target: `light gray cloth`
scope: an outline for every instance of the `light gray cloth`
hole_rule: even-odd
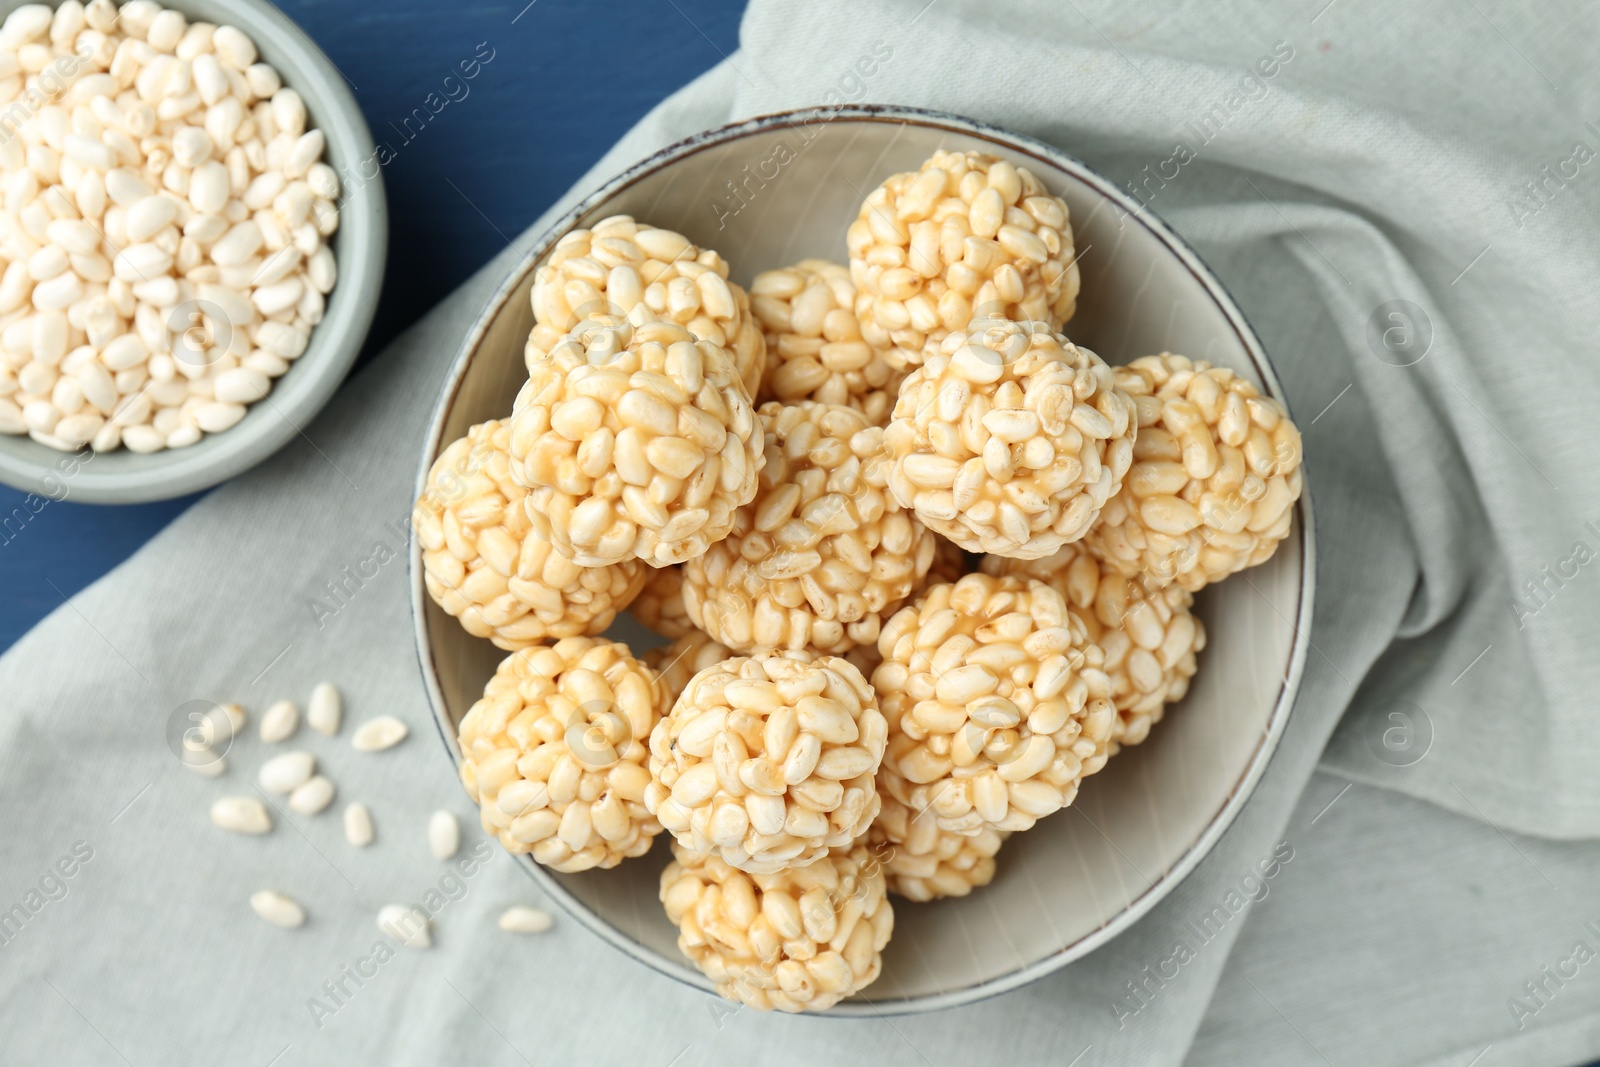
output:
[[[1600,1053],[1600,951],[1600,849],[1589,841],[1600,829],[1600,782],[1585,696],[1595,692],[1597,472],[1590,461],[1596,373],[1583,354],[1600,325],[1593,285],[1600,107],[1593,13],[1503,4],[1211,5],[994,4],[980,0],[753,2],[738,53],[654,111],[555,210],[375,361],[282,455],[197,505],[118,570],[62,607],[0,660],[0,909],[35,909],[0,947],[0,1032],[6,1063],[821,1063],[1348,1063],[1436,1065],[1581,1062]],[[1247,809],[1207,860],[1140,924],[1088,958],[1015,993],[933,1016],[839,1022],[738,1012],[630,962],[565,920],[543,938],[513,939],[493,929],[501,907],[538,900],[531,883],[498,852],[456,875],[429,857],[422,827],[440,806],[476,823],[437,746],[413,657],[400,549],[422,434],[446,366],[486,298],[554,212],[646,152],[702,128],[766,110],[848,99],[949,109],[1045,138],[1129,183],[1215,267],[1264,337],[1303,429],[1319,525],[1319,594],[1305,681],[1280,749]],[[205,807],[223,792],[249,793],[262,746],[241,740],[227,778],[209,782],[178,766],[165,734],[186,700],[240,700],[256,712],[327,677],[347,692],[349,724],[387,712],[412,724],[412,738],[385,755],[357,756],[341,738],[300,735],[349,799],[371,804],[379,837],[363,852],[345,845],[335,815],[291,818],[261,840],[230,837],[208,824]],[[442,894],[433,951],[371,962],[379,906]],[[1260,860],[1280,857],[1265,894],[1202,944],[1190,932]],[[245,899],[266,886],[306,902],[311,924],[288,934],[254,920]],[[338,613],[314,619],[311,598],[377,559]],[[894,51],[868,78],[852,66],[880,40]]]

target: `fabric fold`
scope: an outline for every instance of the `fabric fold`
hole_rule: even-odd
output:
[[[477,1059],[611,1063],[832,1061],[1129,1063],[1292,1062],[1448,1063],[1575,1062],[1598,1051],[1589,969],[1536,996],[1524,987],[1593,934],[1600,806],[1593,713],[1600,480],[1586,437],[1600,387],[1582,355],[1600,327],[1600,305],[1576,284],[1593,275],[1595,168],[1568,144],[1600,148],[1600,78],[1584,52],[1596,15],[1434,3],[1377,13],[1354,3],[1293,12],[1263,5],[1100,8],[971,0],[752,2],[739,52],[659,106],[544,217],[353,380],[294,445],[194,507],[126,563],[57,611],[0,659],[0,799],[9,820],[0,845],[7,909],[82,845],[66,888],[0,941],[0,1008],[17,1062],[127,1060],[430,1064]],[[552,219],[609,176],[671,141],[732,119],[824,101],[943,108],[1049,140],[1111,176],[1173,225],[1217,272],[1263,337],[1301,427],[1318,521],[1318,596],[1304,681],[1280,747],[1249,805],[1206,860],[1139,924],[1091,956],[1007,996],[916,1019],[825,1021],[741,1014],[606,950],[570,921],[534,944],[495,931],[498,909],[538,896],[521,872],[491,849],[466,872],[421,867],[407,848],[348,850],[332,817],[243,843],[205,821],[216,787],[181,768],[167,744],[185,701],[238,699],[257,710],[329,678],[347,692],[347,733],[377,713],[409,721],[413,738],[380,758],[354,759],[344,740],[302,735],[349,799],[372,805],[380,844],[416,837],[435,807],[473,817],[437,748],[412,649],[402,553],[421,440],[449,362],[489,295]],[[433,892],[444,900],[434,950],[385,960],[365,979],[378,907]],[[1260,900],[1199,938],[1194,924],[1280,848],[1290,852]],[[269,885],[307,902],[311,924],[287,938],[247,914],[248,894]],[[252,762],[240,760],[226,791],[249,793]],[[1180,940],[1192,951],[1175,977],[1161,977]],[[1473,56],[1472,77],[1442,77],[1458,56]]]

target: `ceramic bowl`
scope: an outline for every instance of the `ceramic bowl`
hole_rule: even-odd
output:
[[[234,25],[255,41],[262,60],[272,64],[305,101],[309,126],[324,130],[328,143],[323,159],[341,173],[340,224],[332,242],[340,277],[328,297],[325,318],[312,332],[307,350],[235,426],[186,448],[139,454],[121,448],[83,461],[22,436],[0,435],[0,481],[24,491],[81,502],[126,504],[170,498],[205,489],[251,468],[297,437],[336,391],[358,354],[376,310],[387,250],[387,208],[373,140],[346,79],[299,27],[266,0],[163,0],[164,6],[183,12],[190,20]]]
[[[496,295],[467,339],[448,378],[421,460],[419,492],[435,456],[476,422],[507,415],[522,381],[534,268],[567,231],[620,212],[678,231],[726,256],[736,281],[748,285],[755,273],[816,256],[845,261],[844,233],[867,192],[893,173],[916,169],[935,149],[983,150],[1027,167],[1069,205],[1082,272],[1082,295],[1066,333],[1114,363],[1168,349],[1230,367],[1280,399],[1283,392],[1254,332],[1213,274],[1169,228],[1080,162],[1041,142],[957,117],[907,109],[867,108],[772,115],[703,133],[670,147],[614,178],[554,225]],[[1201,593],[1197,609],[1210,634],[1193,687],[1141,746],[1125,750],[1085,782],[1075,804],[1004,845],[994,883],[964,898],[917,905],[896,899],[896,922],[880,978],[861,995],[830,1010],[841,1016],[934,1010],[1012,989],[1085,955],[1132,925],[1197,865],[1244,805],[1281,735],[1302,671],[1313,592],[1310,498],[1301,498],[1292,534],[1268,564]],[[664,834],[649,855],[608,870],[562,875],[517,858],[572,916],[625,954],[708,992],[712,986],[680,953],[657,896],[659,873],[670,857]],[[505,653],[467,634],[427,598],[414,545],[411,575],[420,663],[449,758],[458,763],[457,725]],[[638,651],[664,641],[623,617],[611,632]],[[743,202],[729,194],[728,181],[746,184]]]

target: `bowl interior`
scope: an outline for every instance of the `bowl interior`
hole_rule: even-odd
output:
[[[1091,950],[1142,914],[1208,850],[1252,785],[1278,735],[1299,661],[1297,622],[1308,605],[1304,510],[1292,535],[1267,565],[1202,593],[1197,609],[1211,635],[1194,685],[1143,745],[1126,750],[1085,783],[1074,805],[1006,843],[994,883],[969,897],[919,905],[896,901],[896,928],[880,979],[860,997],[833,1010],[842,1013],[929,1009],[1009,988]],[[1199,263],[1158,224],[1126,215],[1109,184],[1057,152],[964,122],[915,114],[860,112],[799,128],[781,116],[692,141],[623,177],[576,217],[575,226],[624,212],[722,251],[742,285],[758,272],[815,256],[844,261],[844,232],[866,194],[891,173],[915,169],[936,149],[983,150],[1026,166],[1069,204],[1083,276],[1082,295],[1067,334],[1115,363],[1167,349],[1209,359],[1278,392],[1252,333]],[[709,985],[681,956],[657,898],[658,872],[670,860],[664,836],[650,855],[611,870],[564,876],[527,864],[587,924],[630,953],[703,989]],[[511,281],[440,411],[438,436],[427,459],[477,421],[506,416],[525,375],[521,350],[531,324],[531,269]],[[447,743],[456,757],[455,727],[504,654],[466,633],[421,593],[418,635]],[[612,633],[638,650],[664,642],[630,619],[621,619]]]
[[[323,159],[341,175],[340,225],[331,240],[340,278],[328,296],[324,319],[312,332],[307,349],[275,383],[268,397],[252,405],[237,425],[185,448],[140,455],[121,448],[76,465],[73,458],[23,436],[0,435],[0,480],[26,491],[58,496],[63,481],[72,500],[94,503],[130,503],[174,497],[209,487],[256,464],[298,435],[336,390],[354,360],[370,326],[382,280],[387,241],[387,211],[371,135],[342,75],[300,29],[265,0],[163,0],[164,4],[185,14],[191,20],[234,25],[253,38],[260,54],[305,101],[309,127],[321,128],[328,140]]]

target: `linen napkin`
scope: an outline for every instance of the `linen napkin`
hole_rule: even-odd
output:
[[[1585,698],[1593,690],[1595,474],[1585,438],[1597,386],[1581,344],[1595,335],[1593,154],[1600,97],[1585,49],[1595,16],[1490,4],[1137,7],[954,0],[753,2],[737,53],[657,108],[542,220],[351,381],[296,445],[199,504],[112,574],[71,600],[0,659],[1,912],[19,903],[26,917],[0,927],[0,1025],[15,1063],[820,1063],[1448,1063],[1577,1062],[1600,1051],[1591,946],[1599,946],[1596,747]],[[843,1021],[765,1016],[712,1001],[619,956],[567,920],[543,938],[513,939],[492,928],[501,907],[539,899],[526,877],[471,829],[459,868],[430,859],[422,828],[436,807],[477,822],[437,749],[412,652],[401,548],[421,438],[447,364],[490,293],[556,213],[620,168],[685,134],[764,111],[834,101],[899,103],[950,110],[1048,139],[1131,187],[1215,267],[1266,341],[1301,427],[1318,518],[1319,590],[1305,679],[1281,746],[1247,809],[1205,862],[1139,925],[1087,958],[1017,992],[937,1015]],[[300,699],[325,678],[348,694],[343,736],[301,735],[349,799],[373,806],[378,844],[352,852],[333,818],[277,814],[278,832],[253,841],[224,836],[204,816],[219,787],[180,767],[169,741],[186,701]],[[433,892],[443,899],[433,951],[376,959],[376,909]],[[1281,861],[1266,890],[1203,943],[1187,932],[1268,855]],[[289,937],[241,913],[250,892],[275,887],[307,903],[313,921]],[[347,746],[352,725],[380,713],[407,720],[414,736],[391,752],[357,759]],[[260,747],[240,742],[226,791],[250,793]],[[347,589],[333,615],[310,608],[330,582]],[[867,76],[853,62],[882,44],[893,52]]]

